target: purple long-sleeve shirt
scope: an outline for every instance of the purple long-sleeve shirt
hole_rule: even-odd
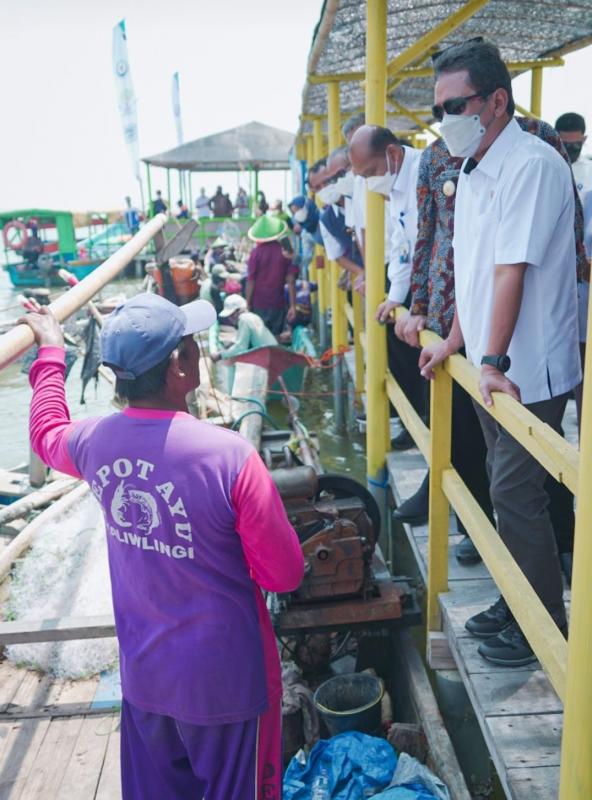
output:
[[[43,346],[29,373],[33,391],[29,430],[34,451],[50,466],[86,480],[104,510],[114,608],[119,645],[123,696],[137,707],[194,724],[227,724],[257,716],[282,696],[279,660],[271,623],[260,588],[285,592],[297,587],[303,575],[303,558],[298,538],[289,523],[274,483],[254,448],[239,435],[197,420],[187,413],[133,408],[105,417],[71,422],[64,394],[64,349]]]

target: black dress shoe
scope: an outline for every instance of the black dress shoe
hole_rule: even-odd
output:
[[[403,502],[400,506],[395,509],[392,517],[400,522],[405,522],[412,525],[420,525],[425,524],[428,520],[429,494],[429,471],[416,493]]]
[[[474,565],[480,563],[482,559],[477,549],[469,537],[465,536],[456,546],[455,551],[455,555],[458,562],[463,565]]]
[[[391,442],[391,447],[395,450],[399,451],[403,451],[411,449],[417,446],[416,445],[413,439],[407,430],[403,429]]]
[[[478,648],[478,652],[483,658],[492,663],[501,666],[517,667],[527,665],[537,660],[536,656],[517,623],[513,621],[499,634],[481,643]]]
[[[503,597],[500,596],[496,602],[488,609],[470,618],[465,624],[465,628],[473,635],[479,638],[485,638],[494,637],[501,633],[506,627],[514,621],[513,616]]]

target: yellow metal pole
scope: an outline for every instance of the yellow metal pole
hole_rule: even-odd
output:
[[[355,392],[358,399],[360,398],[364,390],[365,379],[364,370],[364,358],[361,337],[364,328],[362,296],[356,291],[352,289],[353,327],[354,350],[355,360]]]
[[[310,169],[315,160],[314,155],[314,144],[312,135],[307,135],[305,139],[306,147],[306,155],[307,169]],[[315,253],[309,267],[308,273],[311,281],[317,282],[318,280]]]
[[[543,71],[542,67],[532,68],[531,77],[531,95],[530,110],[533,115],[540,119],[542,115],[542,97],[543,75]]]
[[[386,505],[385,455],[390,441],[386,387],[387,360],[386,355],[386,331],[374,318],[376,308],[384,299],[385,280],[384,223],[384,198],[375,192],[367,192],[367,210],[365,256],[366,309],[366,355],[367,431],[367,472],[369,488],[376,498],[384,513]],[[387,0],[367,0],[367,13],[365,111],[367,123],[384,126],[386,122],[386,67],[387,61],[386,36]]]
[[[436,372],[436,379],[431,383],[430,402],[430,416],[431,424],[430,439],[429,510],[428,569],[427,632],[441,630],[440,610],[438,597],[440,593],[447,591],[448,569],[449,503],[442,487],[442,475],[444,470],[450,468],[451,444],[452,378],[441,366]]]
[[[592,692],[590,688],[590,672],[592,661],[592,637],[590,631],[590,621],[592,617],[592,595],[589,584],[589,568],[592,563],[592,539],[590,532],[592,521],[592,424],[592,363],[589,357],[585,364],[581,431],[580,436],[580,462],[578,484],[575,541],[571,590],[571,608],[569,628],[567,681],[561,755],[560,800],[586,800],[592,796],[592,759],[590,755],[590,743],[592,739]],[[592,324],[592,303],[588,310],[588,325]]]
[[[326,320],[328,296],[327,264],[325,268],[317,270],[318,287],[319,329],[319,343],[322,351],[326,350],[327,345],[327,329]],[[324,143],[321,117],[318,117],[313,120],[313,156],[315,162],[322,158],[324,154]],[[324,258],[323,250],[320,245],[315,245],[315,260]]]
[[[345,300],[345,292],[339,288],[340,267],[336,262],[332,261],[328,264],[330,280],[331,328],[332,340],[331,344],[334,354],[338,354],[341,348],[347,345],[347,321],[344,308]],[[340,115],[340,84],[336,82],[327,84],[328,115],[328,143],[330,152],[339,146],[341,142]],[[334,390],[334,426],[339,431],[344,431],[346,422],[343,374],[341,358],[336,355],[333,368]]]

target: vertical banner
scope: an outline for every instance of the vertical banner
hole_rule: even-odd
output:
[[[172,107],[176,130],[177,136],[177,144],[180,145],[183,143],[183,134],[181,114],[180,93],[179,72],[174,72],[172,80]]]
[[[131,158],[134,175],[139,182],[140,180],[138,130],[136,100],[134,93],[127,51],[127,42],[125,26],[125,20],[121,20],[113,29],[112,49],[114,74],[119,108],[122,122],[124,137]]]

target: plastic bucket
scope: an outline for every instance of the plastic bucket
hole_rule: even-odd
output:
[[[353,730],[374,735],[381,727],[381,702],[384,692],[383,681],[372,675],[361,673],[335,676],[319,686],[314,695],[314,702],[324,721],[331,735]]]
[[[192,260],[188,258],[170,258],[169,263],[175,292],[180,304],[188,302],[196,298],[199,293],[199,286],[195,266]]]

